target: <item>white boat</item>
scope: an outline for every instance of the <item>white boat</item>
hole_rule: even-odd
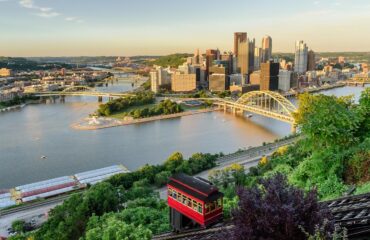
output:
[[[249,118],[254,117],[252,116],[254,115],[250,114],[245,115]]]
[[[47,156],[43,155],[39,158],[43,159],[47,159]]]

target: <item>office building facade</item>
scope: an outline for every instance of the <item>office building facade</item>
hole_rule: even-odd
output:
[[[185,74],[178,71],[173,74],[172,73],[171,84],[171,90],[174,92],[188,92],[196,90],[196,74]]]
[[[308,60],[307,67],[307,71],[314,71],[316,68],[315,56],[315,52],[313,50],[309,50],[308,53],[308,57],[307,62]]]
[[[242,74],[244,75],[248,74],[249,70],[249,53],[248,48],[249,44],[246,32],[238,32],[234,33],[234,54],[236,55],[237,61],[237,72]]]
[[[260,79],[260,90],[263,91],[274,91],[278,90],[278,84],[279,78],[278,80],[279,70],[279,63],[275,63],[271,61],[267,61],[269,62],[263,63],[261,64]]]
[[[295,47],[295,62],[294,71],[298,73],[304,73],[307,71],[308,61],[308,48],[306,44],[302,41],[297,41]]]
[[[290,87],[291,80],[292,74],[292,72],[287,70],[281,70],[279,71],[278,86],[279,90],[284,91],[284,92],[289,91]]]
[[[229,89],[229,85],[228,76],[224,74],[221,74],[215,73],[209,76],[209,90],[212,91],[224,91]]]
[[[264,63],[268,61],[272,58],[272,38],[269,36],[264,36],[262,40],[262,63]]]

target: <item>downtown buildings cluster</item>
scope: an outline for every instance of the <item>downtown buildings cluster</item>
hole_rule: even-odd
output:
[[[355,64],[350,67],[343,69],[346,60],[343,56],[336,59],[323,58],[318,59],[314,51],[308,48],[307,44],[303,41],[297,41],[295,45],[294,59],[273,57],[272,53],[273,41],[270,36],[264,36],[261,42],[261,46],[257,46],[255,39],[249,38],[247,32],[236,32],[234,35],[234,50],[229,52],[222,52],[218,49],[208,49],[201,55],[198,48],[192,57],[188,57],[185,63],[175,68],[160,66],[154,66],[150,72],[151,84],[151,90],[156,93],[163,92],[190,92],[202,89],[214,92],[230,91],[243,93],[254,90],[260,90],[279,91],[283,92],[294,91],[309,87],[318,87],[326,83],[331,83],[352,78],[364,74],[368,76],[367,64]],[[335,67],[337,63],[341,67]]]

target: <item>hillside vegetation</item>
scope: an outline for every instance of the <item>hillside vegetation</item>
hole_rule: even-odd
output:
[[[193,55],[184,53],[186,54],[175,53],[177,54],[173,54],[165,56],[160,57],[156,60],[152,62],[149,63],[152,65],[156,65],[164,67],[168,67],[168,66],[177,68],[178,66],[183,64],[186,60],[187,56],[188,57]]]

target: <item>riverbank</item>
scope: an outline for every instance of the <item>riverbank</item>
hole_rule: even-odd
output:
[[[179,113],[164,115],[155,116],[151,117],[136,119],[125,120],[121,120],[110,118],[104,117],[90,118],[92,117],[85,118],[80,122],[71,125],[72,128],[78,130],[95,130],[115,127],[136,124],[145,123],[154,121],[167,119],[176,118],[187,116],[215,111],[217,109],[211,108],[206,109],[202,109],[190,111],[187,111]]]
[[[288,97],[296,97],[300,94],[307,93],[315,93],[332,89],[344,87],[347,85],[344,83],[336,83],[334,84],[328,85],[324,85],[317,88],[307,88],[299,92],[288,92],[283,94],[283,96]]]
[[[27,105],[30,104],[36,104],[40,103],[40,100],[25,100],[25,102],[18,104],[7,106],[1,105],[0,103],[0,112],[6,112],[19,109],[23,108]]]
[[[28,104],[23,104],[19,105],[16,105],[8,107],[0,107],[0,112],[5,112],[14,110],[22,108],[26,106]]]

